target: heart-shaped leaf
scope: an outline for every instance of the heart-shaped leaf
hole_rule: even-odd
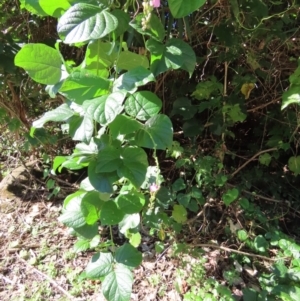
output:
[[[239,194],[239,191],[235,188],[231,189],[230,189],[225,193],[223,194],[222,198],[226,206],[229,206],[232,202],[236,200]]]
[[[138,119],[142,120],[146,120],[156,115],[160,110],[162,106],[162,101],[153,93],[149,91],[140,91],[133,94],[128,97],[125,103],[125,110],[127,114]]]
[[[37,82],[50,85],[55,84],[60,80],[61,76],[61,66],[62,64],[60,55],[57,50],[44,44],[35,43],[37,44],[28,44],[23,47],[17,54],[14,61],[15,65],[20,67],[24,69],[28,73],[31,78]]]
[[[113,257],[111,253],[107,253],[101,252],[102,253],[98,253],[94,254],[91,260],[87,266],[85,272],[86,270],[86,276],[90,278],[99,278],[105,276],[110,273],[113,269]]]
[[[118,22],[116,17],[115,17],[107,11],[102,9],[97,6],[92,5],[83,3],[77,3],[69,9],[66,12],[59,20],[57,28],[59,35],[63,38],[65,43],[69,44],[83,42],[91,40],[95,40],[104,37],[117,28]]]
[[[103,294],[107,300],[112,301],[129,301],[131,296],[132,287],[133,281],[133,277],[131,272],[129,268],[128,268],[122,264],[118,264],[113,271],[110,272],[104,279],[102,283],[102,290]]]

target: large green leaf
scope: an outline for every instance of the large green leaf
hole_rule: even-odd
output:
[[[69,134],[72,138],[74,140],[78,141],[89,142],[94,132],[94,124],[93,119],[89,116],[88,115],[84,116],[80,116],[76,115],[77,116],[73,116],[68,120],[69,128]]]
[[[137,131],[135,139],[137,145],[143,147],[155,149],[160,149],[164,150],[172,144],[173,138],[173,130],[171,121],[168,116],[162,114],[151,117],[149,120],[147,120],[143,128]]]
[[[60,80],[61,76],[61,64],[62,64],[60,55],[57,50],[53,48],[43,44],[35,43],[37,44],[28,44],[23,47],[17,54],[14,61],[15,65],[25,69],[28,73],[31,78],[37,82],[51,85],[56,83]]]
[[[119,177],[124,177],[128,179],[134,186],[139,187],[144,181],[147,170],[148,165],[147,156],[143,149],[136,147],[127,147],[122,149],[116,148],[112,146],[108,146],[103,150],[99,152],[97,164],[95,172],[100,174],[105,173],[117,171]]]
[[[116,202],[118,206],[123,212],[127,214],[131,214],[140,212],[143,207],[145,203],[145,199],[143,195],[144,194],[140,194],[133,192],[128,192],[130,193],[122,194],[121,194],[117,197]]]
[[[81,204],[82,211],[84,212],[86,222],[88,225],[92,225],[98,221],[100,216],[100,211],[104,203],[104,201],[102,201],[100,197],[100,193],[96,191],[91,191],[84,195]]]
[[[142,55],[137,54],[129,51],[125,51],[121,52],[118,58],[116,66],[118,67],[116,68],[127,70],[131,70],[137,67],[141,66],[147,69],[148,67],[149,69],[149,62],[147,57]]]
[[[155,75],[157,75],[169,69],[178,69],[180,68],[187,71],[191,76],[195,68],[196,64],[196,56],[191,46],[183,41],[182,40],[173,38],[173,39],[168,40],[166,44],[164,45],[159,42],[152,39],[148,40],[146,44],[147,49],[151,52],[151,69]]]
[[[97,172],[99,173],[116,171],[122,164],[121,153],[121,149],[116,148],[112,146],[107,146],[107,147],[99,152],[98,157],[96,171]]]
[[[206,0],[192,0],[188,1],[182,0],[169,0],[168,3],[169,7],[174,18],[181,18],[186,16],[190,14],[205,4]]]
[[[82,194],[78,195],[72,195],[72,196],[68,201],[64,207],[63,212],[63,214],[59,217],[59,221],[63,223],[67,226],[73,228],[79,228],[85,225],[86,223],[85,217],[88,213],[81,207],[81,203],[83,198],[85,194],[80,193]]]
[[[46,112],[42,117],[37,120],[33,122],[33,127],[38,128],[42,128],[45,123],[50,121],[59,122],[65,121],[67,120],[74,115],[74,111],[70,109],[68,105],[65,103],[53,110]]]
[[[107,253],[101,252],[95,254],[87,266],[85,272],[86,270],[86,276],[90,278],[99,278],[105,276],[111,272],[113,271],[113,257],[111,253]]]
[[[137,121],[136,120],[124,115],[118,115],[114,120],[113,122],[109,124],[110,133],[113,138],[115,139],[120,135],[125,135],[133,133],[139,129],[142,128],[143,125]]]
[[[129,301],[131,296],[132,287],[133,281],[133,277],[130,269],[125,266],[121,264],[118,264],[115,269],[108,274],[104,279],[102,283],[102,290],[103,294],[107,300],[112,301]]]
[[[115,17],[107,11],[102,9],[97,6],[92,5],[83,3],[77,3],[68,10],[60,19],[58,23],[57,29],[59,34],[64,40],[64,42],[69,44],[83,42],[91,40],[95,40],[101,38],[105,36],[117,28],[118,22],[116,17]]]
[[[156,81],[154,76],[150,71],[145,68],[141,66],[136,68],[135,68],[123,74],[117,78],[118,79],[114,81],[113,87],[113,91],[118,91],[122,90],[130,93],[134,93],[137,89],[137,87],[144,85],[152,81]]]
[[[82,105],[86,113],[99,123],[104,126],[110,123],[115,119],[117,115],[121,113],[123,109],[123,105],[122,104],[124,100],[126,93],[119,91],[87,101]]]
[[[124,244],[124,245],[117,249],[116,253],[115,254],[115,258],[116,262],[123,264],[130,267],[134,268],[140,265],[142,261],[142,254],[135,248],[132,245],[128,244]]]
[[[141,186],[145,179],[146,174],[148,165],[147,155],[143,149],[136,147],[127,147],[122,150],[121,157],[122,155],[123,164],[118,170],[118,176],[127,178],[136,188]]]
[[[88,175],[90,182],[95,189],[100,192],[105,193],[112,193],[113,191],[112,184],[119,179],[116,173],[97,173],[96,170],[97,162],[95,161],[91,161],[88,167]]]
[[[106,202],[105,202],[101,209],[100,216],[101,224],[104,225],[114,225],[119,223],[123,219],[124,215],[124,214],[117,206],[114,201],[108,201]]]
[[[59,92],[65,96],[69,99],[74,101],[79,104],[82,104],[84,101],[107,93],[110,85],[109,81],[103,78],[97,76],[85,70],[76,70],[65,80],[59,90]]]
[[[153,93],[149,91],[138,91],[128,97],[125,103],[125,110],[127,114],[138,119],[142,120],[146,120],[156,115],[160,110],[162,106],[162,101]]]

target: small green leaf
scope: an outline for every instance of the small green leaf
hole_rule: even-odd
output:
[[[177,192],[186,188],[186,185],[183,179],[182,178],[178,178],[172,185],[172,190],[175,192]]]
[[[112,301],[129,301],[131,296],[132,287],[133,281],[133,277],[131,271],[126,266],[122,265],[117,265],[115,269],[108,274],[104,279],[102,283],[102,290],[103,294],[107,300]]]
[[[87,224],[92,225],[98,221],[99,220],[100,212],[104,202],[100,198],[100,193],[96,191],[91,191],[86,194],[83,198],[81,204],[82,212],[84,212],[85,218]]]
[[[182,205],[186,208],[188,208],[190,202],[191,196],[188,194],[179,193],[177,196],[177,199],[178,203]]]
[[[300,175],[300,156],[295,156],[297,157],[290,157],[288,161],[288,166],[291,171],[295,173],[295,175],[296,177],[299,173]]]
[[[262,235],[258,235],[254,240],[253,245],[257,251],[262,252],[260,253],[265,253],[267,250],[269,246],[268,242],[266,240]]]
[[[137,248],[141,243],[142,238],[140,233],[138,232],[136,233],[131,234],[129,238],[129,242],[133,247]]]
[[[86,268],[86,276],[93,279],[98,278],[105,276],[110,273],[113,269],[113,257],[111,253],[107,253],[101,252],[100,253],[96,253],[92,258]]]
[[[23,68],[29,75],[32,79],[39,83],[46,84],[50,85],[55,84],[60,80],[61,76],[61,66],[62,64],[60,55],[57,50],[53,48],[43,44],[35,43],[37,44],[28,44],[23,47],[17,54],[14,61],[16,66]]]
[[[118,22],[116,17],[115,17],[107,11],[102,9],[97,6],[92,5],[83,3],[77,3],[69,9],[66,12],[59,20],[57,28],[59,35],[63,38],[65,43],[70,44],[88,41],[91,40],[96,40],[105,36],[117,28]]]
[[[282,110],[284,109],[291,104],[296,104],[300,105],[300,86],[298,82],[297,84],[299,85],[294,85],[285,92],[283,93],[282,98],[282,104],[281,108]]]
[[[125,110],[127,114],[140,120],[147,120],[152,117],[156,115],[161,109],[162,105],[162,101],[153,93],[149,91],[140,91],[133,94],[128,97],[125,103]]]
[[[104,225],[114,225],[119,223],[123,219],[124,215],[124,214],[117,206],[113,201],[109,201],[104,203],[101,210],[100,215],[101,224]]]
[[[247,240],[248,236],[247,232],[244,230],[238,230],[237,233],[238,239],[243,242]]]
[[[187,210],[181,205],[174,205],[172,213],[172,216],[176,222],[181,223],[185,222],[187,219]]]
[[[272,159],[271,155],[267,153],[266,153],[264,154],[263,154],[259,156],[259,160],[260,164],[264,165],[269,166],[270,163]]]
[[[124,244],[124,245],[117,249],[116,253],[115,254],[115,258],[116,262],[123,264],[126,266],[134,268],[140,265],[142,261],[142,253],[140,252],[130,244]]]
[[[222,198],[226,206],[229,206],[232,202],[236,200],[239,194],[239,191],[235,188],[228,190],[227,192],[223,194]]]
[[[196,98],[198,100],[209,100],[213,94],[219,95],[223,90],[223,85],[219,82],[215,76],[211,76],[208,80],[199,82],[196,87],[196,89],[192,94],[192,96]]]
[[[223,112],[227,114],[233,122],[242,122],[246,119],[247,115],[242,112],[239,104],[235,104],[233,105],[225,105],[223,108]]]

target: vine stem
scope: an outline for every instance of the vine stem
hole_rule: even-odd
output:
[[[112,226],[109,226],[110,232],[111,240],[113,247],[115,245],[113,241],[113,235],[112,230]]]
[[[194,247],[209,248],[214,248],[229,252],[247,256],[252,257],[259,258],[268,261],[275,261],[285,259],[287,259],[287,257],[275,258],[269,258],[265,256],[254,254],[246,252],[233,249],[227,247],[221,246],[214,244],[208,244],[202,243],[204,244],[199,243],[201,244],[193,244]]]
[[[271,152],[271,151],[275,151],[278,149],[276,148],[271,148],[269,149],[263,150],[257,153],[253,156],[237,169],[231,174],[231,178],[232,178],[239,172],[247,165],[257,157],[264,153]]]

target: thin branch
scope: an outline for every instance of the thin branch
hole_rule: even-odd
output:
[[[267,153],[272,151],[276,151],[278,149],[276,148],[272,148],[264,150],[263,150],[257,153],[253,156],[237,169],[231,174],[231,178],[232,178],[246,166],[257,157],[264,153]]]
[[[245,190],[240,191],[243,193],[245,193],[257,198],[268,201],[281,204],[284,203],[288,206],[288,208],[292,210],[300,215],[300,211],[296,209],[291,206],[289,201],[285,200],[281,200],[275,199],[258,194]],[[232,187],[236,187],[237,186],[227,183],[228,186]]]
[[[233,249],[227,247],[221,246],[214,244],[203,244],[199,243],[201,244],[193,244],[194,247],[209,248],[214,248],[229,252],[247,256],[251,257],[258,258],[268,261],[275,261],[284,259],[288,259],[288,257],[274,258],[269,258],[265,256],[254,254],[246,252]]]
[[[277,98],[267,103],[261,105],[257,107],[250,109],[247,110],[247,112],[254,112],[260,109],[262,109],[266,107],[271,104],[273,104],[280,100],[281,100],[281,98]]]
[[[30,268],[36,273],[43,277],[44,278],[67,297],[70,300],[74,300],[74,297],[71,295],[64,289],[55,281],[47,275],[43,273],[31,265],[26,261],[21,258],[17,255],[18,259]]]

